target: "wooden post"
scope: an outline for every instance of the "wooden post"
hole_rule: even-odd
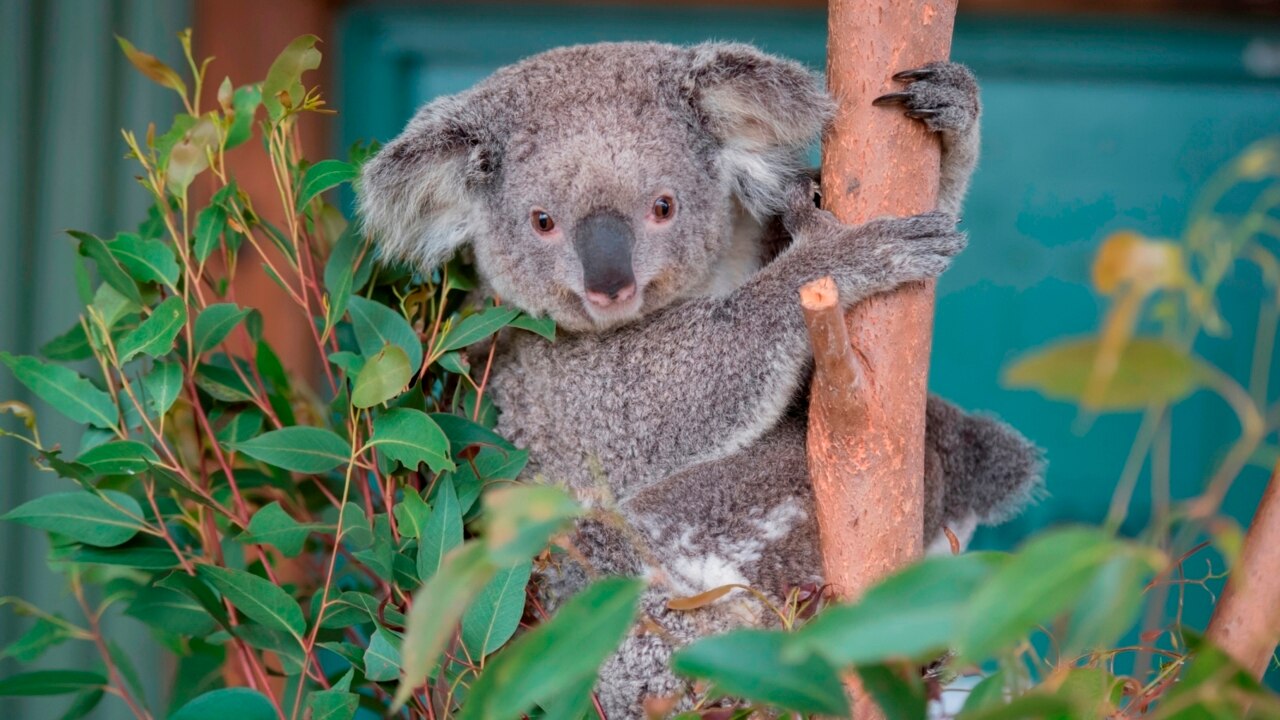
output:
[[[1280,566],[1280,462],[1275,468],[1247,533],[1240,557],[1216,606],[1207,631],[1207,638],[1233,658],[1238,664],[1252,673],[1255,678],[1261,679],[1280,640]]]
[[[855,599],[878,580],[922,555],[924,444],[926,389],[935,290],[931,283],[908,286],[858,305],[845,316],[851,351],[830,347],[830,316],[835,294],[813,284],[801,293],[815,348],[815,369],[809,414],[808,461],[815,494],[826,578],[841,599]],[[845,223],[859,223],[883,215],[905,216],[934,209],[938,190],[940,147],[920,123],[906,118],[898,108],[873,107],[872,99],[901,88],[890,79],[894,73],[948,58],[957,0],[831,0],[829,6],[828,85],[840,107],[823,147],[822,188],[823,204]],[[867,693],[854,692],[854,717],[861,719],[882,717]]]

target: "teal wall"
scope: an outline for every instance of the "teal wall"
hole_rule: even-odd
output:
[[[1191,199],[1213,170],[1258,138],[1280,134],[1280,77],[1256,76],[1243,62],[1251,42],[1280,46],[1280,29],[1226,24],[1071,19],[1005,20],[962,16],[956,30],[953,57],[973,67],[983,86],[985,107],[983,157],[964,216],[972,244],[940,282],[931,377],[931,389],[969,408],[995,412],[1047,449],[1050,498],[1010,524],[980,534],[978,544],[1008,548],[1036,527],[1071,521],[1100,521],[1140,420],[1136,415],[1106,415],[1081,434],[1074,433],[1075,408],[1000,387],[999,370],[1020,352],[1064,336],[1088,333],[1097,327],[1103,306],[1088,288],[1089,263],[1100,239],[1121,227],[1169,237],[1179,233]],[[684,43],[711,39],[744,40],[821,68],[825,60],[825,13],[801,11],[552,8],[526,4],[500,8],[356,9],[340,23],[341,66],[338,86],[342,148],[358,139],[393,137],[421,102],[466,88],[499,66],[552,46],[604,40],[651,39]],[[1176,497],[1194,495],[1238,429],[1231,411],[1215,397],[1203,392],[1180,406],[1174,416],[1172,480]],[[1237,338],[1204,342],[1196,350],[1238,378],[1247,380],[1250,344],[1262,287],[1256,272],[1242,265],[1223,291],[1222,308]],[[1267,474],[1252,467],[1239,480],[1226,508],[1243,521],[1251,516]],[[1137,533],[1145,523],[1151,499],[1142,485],[1126,530]],[[1208,597],[1192,601],[1187,618],[1203,623]]]
[[[69,271],[76,251],[63,229],[73,228],[108,234],[135,224],[146,208],[145,192],[135,183],[119,132],[122,126],[144,133],[147,121],[169,117],[178,109],[177,97],[142,78],[122,57],[111,33],[119,33],[177,65],[175,33],[190,24],[189,2],[179,0],[0,0],[0,258],[0,349],[27,354],[74,323],[81,309]],[[0,523],[0,596],[18,595],[46,609],[58,608],[79,622],[80,614],[61,579],[46,567],[47,544],[44,533],[10,523]],[[41,493],[68,489],[52,475],[34,472],[24,445],[0,437],[0,507],[8,509]],[[108,633],[126,648],[155,703],[166,669],[145,625],[133,619],[107,618]],[[43,701],[6,698],[0,716],[15,719],[58,718],[70,701],[67,697]],[[51,651],[40,661],[43,667],[93,667],[99,657],[91,644],[77,641]],[[76,449],[81,429],[36,403],[44,439]],[[0,648],[26,629],[30,620],[17,620],[7,607],[0,610]],[[108,696],[91,717],[99,720],[132,718],[123,704]],[[0,399],[32,400],[7,372],[0,372]],[[0,660],[0,677],[15,671],[13,663]]]

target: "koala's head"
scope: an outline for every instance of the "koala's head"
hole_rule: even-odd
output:
[[[379,238],[384,256],[410,261],[426,272],[469,244],[486,289],[531,314],[548,315],[568,331],[589,331],[610,328],[700,291],[731,246],[736,216],[766,217],[779,211],[786,187],[803,165],[805,152],[827,123],[834,106],[813,74],[797,63],[771,56],[745,45],[710,43],[689,47],[644,43],[574,46],[543,53],[501,70],[466,92],[432,101],[418,112],[403,132],[366,164],[361,181],[360,210],[367,229]]]

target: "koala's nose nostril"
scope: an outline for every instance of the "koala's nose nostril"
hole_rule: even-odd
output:
[[[585,292],[585,296],[588,302],[597,307],[602,308],[606,308],[616,304],[625,303],[636,295],[636,285],[632,282],[611,292],[602,292],[594,290],[589,290]]]

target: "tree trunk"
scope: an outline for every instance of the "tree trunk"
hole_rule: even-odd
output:
[[[1261,679],[1280,639],[1280,550],[1280,464],[1276,465],[1247,533],[1240,557],[1216,606],[1207,631],[1208,639],[1223,650],[1255,677]]]
[[[828,320],[835,306],[834,288],[807,287],[801,297],[815,345],[815,368],[809,414],[808,452],[827,580],[842,600],[855,599],[878,580],[922,555],[925,406],[934,296],[933,284],[919,284],[874,298],[852,309],[844,319],[850,344]],[[824,205],[845,223],[861,223],[877,216],[918,214],[935,208],[939,179],[939,144],[920,123],[904,117],[900,109],[871,106],[873,98],[895,90],[892,74],[948,58],[957,0],[831,0],[829,7],[828,84],[840,107],[823,149],[822,192]],[[855,692],[855,718],[880,718],[879,711],[865,693]]]

